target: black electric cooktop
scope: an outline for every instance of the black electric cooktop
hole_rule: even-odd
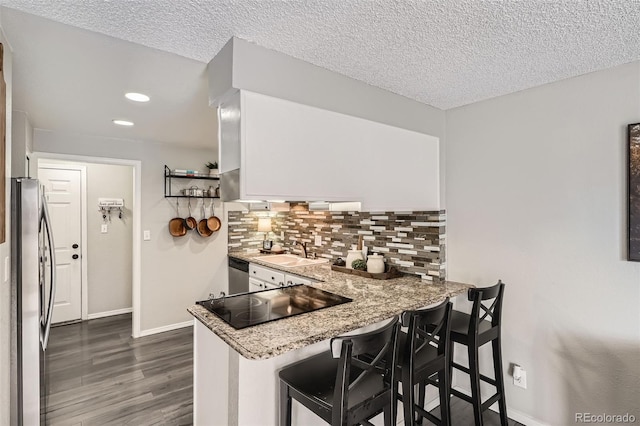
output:
[[[291,286],[234,295],[222,298],[195,302],[222,319],[236,329],[240,329],[325,308],[353,301],[352,299],[331,293],[308,285],[301,284]]]

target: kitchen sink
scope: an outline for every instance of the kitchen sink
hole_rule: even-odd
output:
[[[328,259],[315,259],[303,258],[299,256],[291,254],[282,254],[280,255],[273,255],[257,257],[255,259],[266,263],[270,263],[274,265],[286,267],[309,266],[328,262]]]

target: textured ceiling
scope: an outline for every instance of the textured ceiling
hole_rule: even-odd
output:
[[[216,129],[213,110],[208,107],[205,65],[233,35],[439,108],[446,109],[640,59],[640,0],[500,1],[459,0],[436,1],[346,0],[303,1],[245,0],[220,1],[194,0],[0,0],[1,25],[13,50],[13,108],[27,112],[33,127],[128,139],[138,139],[215,149]],[[133,90],[151,94],[152,102],[141,106],[125,100],[122,93]],[[120,128],[110,123],[113,118],[131,119],[137,124],[132,128]]]
[[[215,149],[217,137],[215,110],[208,106],[208,86],[205,63],[38,17],[3,7],[0,11],[2,28],[13,51],[12,87],[13,109],[26,112],[32,125],[41,129],[123,139],[144,140]],[[143,92],[151,96],[151,102],[144,104],[135,103],[124,99],[124,93],[129,91]],[[113,125],[111,119],[127,119],[136,123],[132,128]]]
[[[200,0],[55,0],[1,0],[4,5],[65,23],[205,62],[209,61],[230,37],[234,35],[433,106],[446,109],[538,85],[640,59],[640,3],[636,0],[501,1],[455,0],[438,1],[360,0],[285,1],[261,0],[206,1]]]

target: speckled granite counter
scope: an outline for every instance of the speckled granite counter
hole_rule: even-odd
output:
[[[392,317],[406,310],[417,309],[466,292],[470,285],[452,282],[433,284],[423,281],[417,276],[405,276],[390,280],[376,280],[338,272],[331,270],[329,263],[318,265],[292,268],[276,267],[271,264],[262,262],[253,255],[233,253],[231,256],[290,273],[323,281],[312,285],[321,289],[353,299],[353,302],[239,330],[235,329],[199,305],[193,305],[187,309],[190,313],[245,358],[254,360],[267,359]]]

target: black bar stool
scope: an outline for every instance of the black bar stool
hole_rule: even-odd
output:
[[[501,344],[501,320],[502,302],[505,284],[499,280],[496,285],[486,288],[473,288],[468,290],[468,300],[473,302],[471,315],[453,310],[451,321],[451,341],[468,346],[469,368],[463,366],[452,361],[450,366],[465,372],[470,375],[471,391],[471,397],[452,388],[451,393],[473,405],[475,426],[483,426],[482,413],[497,401],[499,406],[501,425],[506,426],[508,421],[502,367]],[[489,342],[492,344],[494,372],[494,379],[487,377],[479,372],[478,348]],[[480,384],[481,380],[493,385],[497,392],[483,403],[480,392]]]
[[[450,392],[451,388],[450,379],[450,324],[452,305],[447,298],[444,302],[432,308],[412,311],[407,311],[402,314],[402,325],[408,327],[407,333],[400,333],[399,341],[400,351],[400,371],[397,375],[402,382],[402,396],[398,398],[403,401],[405,425],[410,426],[419,425],[424,417],[436,425],[451,426],[450,411]],[[424,410],[425,397],[427,384],[439,387],[440,401],[440,419]],[[418,398],[417,405],[414,389],[418,385]],[[437,381],[432,377],[437,374]]]
[[[296,400],[332,425],[372,425],[368,420],[383,412],[385,426],[392,426],[396,418],[397,383],[393,366],[397,364],[397,340],[399,321],[397,317],[379,329],[358,335],[343,336],[331,339],[331,350],[293,364],[280,371],[280,426],[290,426],[292,398]]]

